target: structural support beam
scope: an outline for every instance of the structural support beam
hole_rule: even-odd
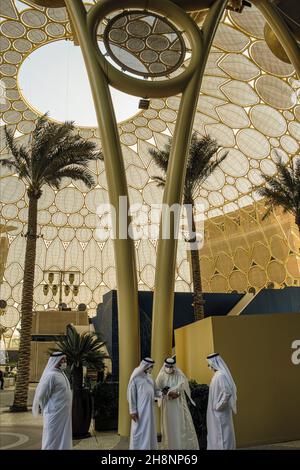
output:
[[[181,204],[185,179],[187,158],[200,88],[207,60],[213,39],[227,3],[227,0],[217,0],[209,11],[203,26],[202,33],[199,39],[199,67],[183,92],[172,143],[164,193],[163,202],[169,208],[174,204]],[[160,229],[160,238],[158,244],[156,267],[155,287],[153,304],[152,325],[152,348],[151,353],[156,362],[154,374],[158,372],[165,358],[171,355],[172,351],[173,323],[174,295],[175,275],[177,248],[177,234],[174,228],[174,217],[170,217],[170,237],[163,239],[162,223]]]
[[[243,295],[243,296],[232,309],[228,312],[227,316],[239,316],[243,311],[253,300],[260,291],[259,291],[254,294],[252,293],[247,293]]]
[[[81,48],[89,77],[100,131],[109,191],[110,202],[116,210],[117,220],[119,213],[119,196],[127,196],[127,185],[117,126],[109,89],[109,84],[129,94],[150,97],[166,97],[182,92],[182,97],[174,135],[163,202],[170,207],[175,203],[181,204],[186,167],[186,160],[201,83],[210,48],[218,25],[228,0],[216,0],[210,9],[201,32],[186,12],[169,0],[129,0],[126,4],[127,8],[149,9],[167,17],[182,28],[189,40],[192,52],[189,64],[182,73],[168,80],[150,81],[138,80],[121,72],[112,66],[99,51],[96,34],[99,23],[105,16],[123,6],[121,0],[103,0],[95,4],[87,14],[82,1],[74,0],[66,0],[66,6]],[[139,330],[137,288],[134,245],[131,239],[120,239],[117,225],[117,237],[114,244],[118,292],[119,320],[119,362],[120,366],[119,413],[119,435],[129,435],[129,418],[126,397],[126,389],[130,374],[139,361]],[[170,239],[160,238],[158,247],[153,315],[152,342],[152,353],[158,368],[167,354],[171,354],[175,271],[177,244],[177,231],[170,217]]]
[[[119,383],[119,434],[125,436],[129,434],[130,425],[126,395],[127,385],[131,372],[138,364],[140,357],[139,315],[137,283],[134,242],[128,237],[122,240],[119,236],[119,216],[120,212],[119,201],[120,196],[128,197],[126,177],[116,120],[107,79],[95,56],[93,44],[87,22],[87,14],[82,1],[76,0],[66,0],[66,6],[80,45],[83,54],[91,88],[100,131],[110,202],[115,209],[116,217],[116,238],[114,242],[114,249],[117,281],[118,303],[119,353],[119,366],[120,370]],[[127,228],[131,219],[127,215]]]
[[[276,8],[269,0],[252,0],[253,2],[261,12],[265,18],[267,22],[274,32],[277,38],[285,51],[300,80],[300,48],[298,44],[296,39],[284,20]]]

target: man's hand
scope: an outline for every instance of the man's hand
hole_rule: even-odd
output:
[[[131,418],[134,422],[137,422],[138,420],[138,414],[137,413],[134,413],[130,414]]]
[[[173,391],[169,391],[168,393],[168,397],[172,399],[175,399],[179,397],[179,394],[177,392]]]

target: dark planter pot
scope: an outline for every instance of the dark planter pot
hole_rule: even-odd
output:
[[[72,417],[72,431],[74,439],[81,439],[90,436],[89,430],[91,422],[92,412],[92,403],[91,394],[89,389],[83,389],[79,390],[74,390],[73,394]]]
[[[94,408],[95,430],[100,431],[106,431],[117,430],[118,426],[118,383],[114,382],[99,383],[94,390]]]
[[[200,450],[205,450],[207,447],[207,436],[206,417],[208,400],[209,388],[206,384],[191,384],[191,396],[195,403],[196,403],[196,407],[189,402],[189,406],[192,417],[197,435]]]
[[[108,431],[117,430],[118,426],[118,422],[117,418],[105,419],[101,418],[101,416],[97,416],[95,419],[95,430],[100,431]]]

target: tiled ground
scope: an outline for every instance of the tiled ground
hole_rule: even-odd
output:
[[[13,400],[13,390],[0,391],[0,423],[1,427],[0,434],[0,450],[33,450],[41,448],[42,428],[42,417],[34,418],[30,412],[22,413],[10,413],[9,408]],[[101,433],[94,430],[92,423],[90,431],[91,437],[85,439],[73,441],[74,450],[109,450],[113,449],[124,450],[128,449],[128,439],[119,437],[114,431],[102,432]],[[294,441],[248,448],[255,450],[262,449],[279,450],[277,449],[291,450],[300,449],[300,441]],[[29,403],[32,403],[35,388],[31,388],[29,392]]]
[[[9,407],[13,401],[13,396],[14,390],[8,390],[0,391],[0,423],[1,427],[0,434],[0,450],[8,449],[12,450],[16,449],[25,450],[41,449],[42,431],[43,421],[41,416],[34,418],[30,412],[20,413],[9,413]],[[92,421],[90,432],[92,437],[73,441],[74,450],[109,450],[115,448],[120,443],[121,439],[115,432],[98,432],[94,430]],[[29,404],[32,404],[34,393],[34,388],[30,388],[29,393]],[[126,448],[128,448],[128,443]]]

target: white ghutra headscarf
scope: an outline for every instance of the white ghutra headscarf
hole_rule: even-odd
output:
[[[138,376],[145,376],[145,371],[151,367],[153,367],[155,363],[155,361],[153,359],[149,358],[144,358],[141,362],[139,366],[134,369],[132,373],[128,384],[127,392],[127,396],[128,402],[130,399],[130,387],[133,379]]]
[[[57,370],[56,366],[60,362],[63,357],[66,358],[66,357],[63,353],[58,351],[59,352],[53,352],[49,358],[46,366],[41,377],[38,385],[36,389],[33,403],[32,408],[32,412],[33,416],[37,417],[39,413],[39,408],[42,407],[42,399],[44,391],[44,387],[49,377],[49,374]]]
[[[217,371],[219,371],[223,373],[226,379],[230,389],[231,393],[231,397],[229,402],[232,409],[235,414],[236,414],[237,410],[236,406],[237,398],[237,389],[234,381],[230,371],[228,367],[225,362],[218,353],[214,353],[207,356],[207,362]]]

